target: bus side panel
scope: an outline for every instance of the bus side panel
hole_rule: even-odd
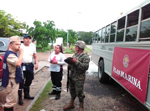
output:
[[[111,75],[112,64],[113,54],[113,47],[112,46],[108,46],[106,45],[101,47],[105,49],[106,50],[101,49],[99,52],[101,52],[101,56],[103,57],[104,61],[104,65],[105,73],[109,75],[110,77]],[[110,49],[111,49],[111,50],[110,51]]]
[[[105,73],[109,75],[110,77],[111,75],[112,63],[113,62],[109,59],[105,58],[104,61],[104,63]]]
[[[93,47],[92,50],[92,60],[97,66],[98,64],[98,63],[100,59],[100,58],[104,60],[105,73],[107,73],[110,77],[111,75],[112,64],[113,54],[113,48],[114,47],[105,45],[97,44],[93,44],[92,47]]]
[[[150,71],[149,73],[148,86],[147,93],[146,106],[149,107],[150,110]]]
[[[92,62],[94,62],[98,67],[98,64],[100,56],[97,54],[96,53],[93,49],[92,52],[92,59],[91,57]]]
[[[92,59],[91,57],[92,62],[93,62],[98,66],[99,61],[101,56],[99,51],[98,50],[100,49],[99,45],[93,43],[92,46]]]

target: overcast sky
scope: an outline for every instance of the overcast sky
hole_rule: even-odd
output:
[[[22,22],[26,22],[29,26],[33,26],[33,22],[35,19],[41,21],[41,22],[45,22],[48,20],[54,21],[56,26],[56,28],[61,29],[67,30],[68,29],[72,29],[76,31],[95,31],[108,24],[114,20],[119,17],[121,12],[126,12],[126,11],[131,9],[137,5],[138,4],[146,0],[0,0],[0,5],[1,3],[0,9],[3,10],[17,18],[17,20],[21,21]]]

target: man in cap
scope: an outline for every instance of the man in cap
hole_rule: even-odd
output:
[[[21,66],[23,58],[23,49],[20,48],[21,43],[20,42],[20,37],[16,36],[13,36],[9,38],[9,43],[10,41],[8,48],[8,49],[5,54],[4,56],[3,67],[2,82],[2,86],[5,88],[6,92],[6,103],[3,105],[2,106],[4,107],[4,111],[13,111],[13,108],[14,106],[17,102],[18,95],[17,94],[19,86],[19,84],[21,81],[22,71],[20,66]],[[19,58],[17,54],[18,50],[20,54],[19,56]]]
[[[84,53],[84,50],[85,46],[86,46],[84,41],[77,41],[75,45],[75,47],[76,53],[72,56],[74,57],[68,60],[70,60],[70,64],[67,66],[71,68],[68,68],[70,73],[69,78],[69,88],[71,96],[71,98],[70,103],[63,108],[65,110],[73,109],[74,107],[74,101],[77,96],[79,99],[79,103],[80,103],[79,105],[80,111],[84,111],[84,100],[85,96],[83,92],[83,88],[85,79],[85,74],[86,70],[88,70],[90,59],[88,55]]]
[[[33,57],[35,61],[35,67],[36,71],[38,68],[38,64],[36,50],[35,46],[33,46],[29,43],[31,43],[31,37],[29,35],[25,35],[23,39],[23,44],[21,44],[21,48],[25,49],[24,50],[23,59],[22,67],[25,81],[24,80],[24,99],[34,99],[34,97],[31,97],[29,93],[30,93],[30,86],[32,82],[32,81],[34,78],[34,64],[32,63],[33,59],[32,61]],[[22,90],[21,88],[23,87],[20,87],[20,99],[22,96]],[[23,103],[21,99],[20,100],[18,103],[22,103],[20,105],[24,104]],[[23,85],[19,85],[22,86],[23,86]]]

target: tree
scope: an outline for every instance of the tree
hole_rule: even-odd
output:
[[[67,43],[67,32],[66,32],[63,30],[61,30],[57,29],[57,36],[59,37],[63,37],[63,43]]]
[[[51,40],[52,42],[55,41],[55,40],[57,36],[54,26],[55,26],[54,22],[52,21],[43,22],[43,24],[39,21],[35,20],[34,23],[33,21],[34,27],[30,27],[30,28],[28,27],[27,31],[29,35],[30,35],[35,39],[37,40],[37,45],[41,45],[43,51],[43,48],[48,46],[48,44],[50,41]]]
[[[79,40],[83,40],[86,44],[91,44],[92,42],[93,32],[89,32],[80,31],[76,33],[78,34],[77,35]]]
[[[69,45],[74,44],[75,44],[78,39],[78,38],[75,31],[71,30],[67,30],[69,31],[69,34],[68,39]]]
[[[68,34],[69,34],[68,37],[68,41],[69,45],[74,44],[75,44],[75,43],[78,39],[78,38],[75,31],[71,30],[67,30],[69,31]],[[61,30],[57,29],[57,33],[58,37],[63,37],[63,43],[67,43],[67,32],[66,32],[63,30]]]
[[[55,29],[55,26],[54,21],[51,21],[47,20],[47,22],[43,22],[44,26],[47,30],[46,32],[46,36],[50,41],[51,39],[52,44],[54,40],[55,41],[56,41],[57,33]]]
[[[20,35],[21,34],[20,30],[23,29],[27,28],[26,27],[26,23],[24,23],[26,22],[22,23],[17,20],[14,19],[16,18],[13,18],[11,14],[7,14],[5,11],[1,10],[0,11],[0,36],[3,37],[7,37],[15,35]]]

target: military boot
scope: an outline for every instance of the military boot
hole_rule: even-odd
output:
[[[29,87],[24,87],[24,99],[34,99],[34,97],[32,97],[29,95],[30,89]]]
[[[18,97],[18,103],[19,105],[23,105],[22,94],[22,90],[18,90],[18,95],[19,99]]]
[[[61,95],[59,94],[62,92],[58,91],[56,93],[55,101],[56,100],[60,99]]]
[[[48,94],[51,95],[55,95],[56,93],[56,91],[54,89],[53,91]]]
[[[84,103],[83,102],[81,103],[80,101],[79,107],[79,111],[84,111]]]
[[[71,99],[69,104],[64,107],[63,109],[64,111],[69,110],[74,108],[74,100]]]

